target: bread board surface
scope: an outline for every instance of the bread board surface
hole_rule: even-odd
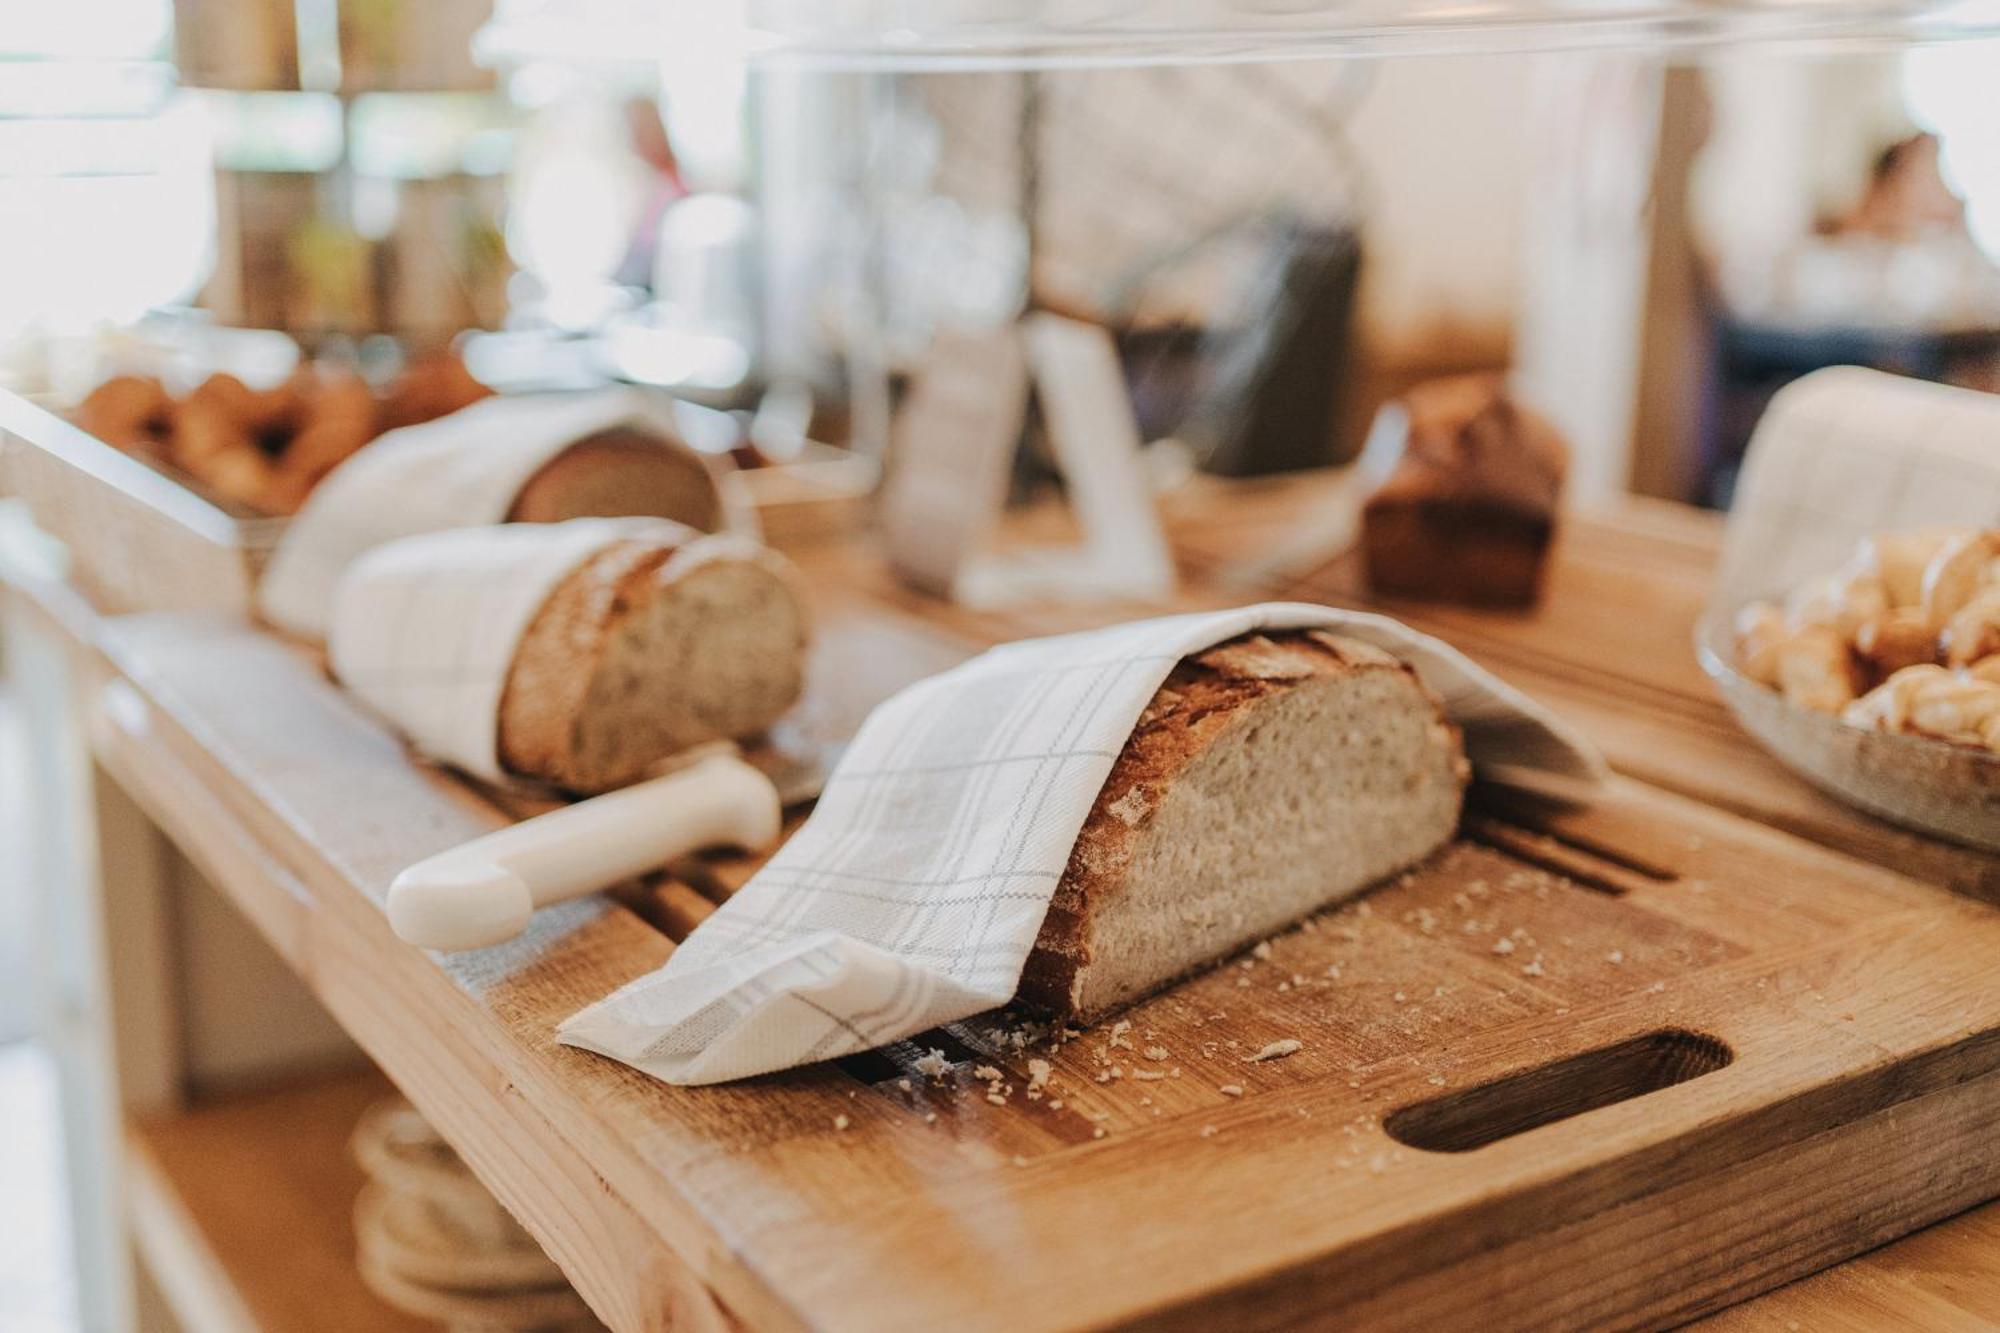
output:
[[[116,657],[159,714],[164,741],[294,869],[326,920],[306,930],[351,932],[324,981],[348,990],[335,967],[385,968],[445,1040],[491,1048],[507,1089],[562,1131],[602,1179],[744,1323],[830,1327],[1463,1327],[1655,1326],[1692,1318],[2000,1193],[2000,1001],[1989,981],[2000,921],[1991,910],[1633,783],[1588,812],[1550,811],[1482,793],[1459,841],[1406,877],[1132,1009],[1124,1020],[1055,1044],[1005,1016],[971,1021],[868,1056],[719,1088],[671,1088],[551,1040],[567,1013],[657,964],[755,866],[719,857],[618,895],[634,912],[583,902],[546,913],[518,946],[434,960],[396,946],[374,907],[397,868],[499,819],[457,783],[419,768],[300,657],[248,630],[175,616],[125,625]],[[836,728],[895,675],[934,670],[952,648],[914,621],[829,614],[811,712]],[[429,1116],[424,1053],[383,1035],[378,1056]]]

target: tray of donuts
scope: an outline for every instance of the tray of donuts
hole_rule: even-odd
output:
[[[453,354],[439,353],[413,360],[384,385],[372,386],[350,369],[309,364],[267,387],[253,387],[229,372],[215,372],[180,383],[150,374],[113,374],[63,411],[15,397],[4,403],[5,490],[26,500],[38,523],[68,547],[74,574],[104,610],[207,609],[247,611],[264,565],[291,515],[320,481],[346,459],[387,430],[435,419],[490,395]]]
[[[377,438],[410,457],[408,476],[357,487],[346,522],[404,485],[467,499],[466,521],[559,521],[573,517],[642,514],[675,518],[705,531],[734,528],[781,547],[808,543],[858,524],[874,487],[874,461],[803,437],[760,448],[737,417],[624,386],[557,394],[494,394],[448,352],[414,362],[384,386],[372,387],[352,370],[307,364],[269,387],[253,387],[230,373],[209,374],[181,392],[152,376],[120,375],[104,380],[62,417],[17,399],[1,404],[0,425],[12,439],[5,461],[6,488],[28,500],[38,522],[69,546],[76,576],[105,611],[200,609],[251,612],[272,555],[301,511],[340,477],[375,466]]]
[[[1698,630],[1698,652],[1728,705],[1750,733],[1791,768],[1833,795],[1896,824],[2000,853],[2000,529],[1937,528],[1875,534],[1862,542],[1844,566],[1769,598],[1711,614]]]

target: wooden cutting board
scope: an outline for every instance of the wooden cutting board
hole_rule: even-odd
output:
[[[324,944],[322,986],[357,1012],[433,1004],[435,1016],[359,1034],[446,1132],[477,1119],[425,1082],[442,1040],[505,1048],[497,1107],[521,1107],[593,1166],[597,1186],[643,1220],[736,1321],[835,1328],[1271,1327],[1307,1324],[1396,1328],[1662,1326],[1721,1307],[2000,1193],[2000,913],[1633,782],[1588,812],[1557,812],[1483,794],[1456,843],[1411,875],[1135,1008],[1125,1020],[1057,1043],[1005,1016],[967,1022],[867,1056],[725,1087],[673,1089],[552,1041],[553,1024],[609,986],[648,970],[753,867],[727,858],[624,895],[650,923],[583,903],[553,911],[519,947],[434,961],[401,952],[373,910],[395,869],[494,819],[454,785],[419,770],[301,657],[248,630],[165,617],[123,626],[115,655],[191,773],[262,836],[316,902],[300,948]],[[843,718],[938,643],[924,628],[877,615],[826,624],[816,714]],[[542,1173],[467,1144],[467,1156],[546,1241],[581,1204],[546,1205],[510,1172]],[[589,1294],[612,1280],[574,1243],[551,1246]],[[356,995],[379,972],[382,997]]]

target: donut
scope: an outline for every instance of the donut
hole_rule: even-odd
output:
[[[71,414],[74,424],[112,446],[143,456],[159,456],[174,428],[176,404],[158,380],[146,376],[120,375],[107,379],[82,400]]]

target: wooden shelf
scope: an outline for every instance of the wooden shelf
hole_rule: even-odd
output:
[[[224,1098],[176,1115],[134,1123],[128,1130],[128,1195],[134,1235],[149,1271],[182,1323],[190,1329],[276,1333],[341,1333],[361,1329],[402,1333],[439,1327],[393,1310],[364,1287],[356,1267],[351,1208],[364,1179],[348,1152],[347,1139],[364,1107],[393,1091],[380,1073],[335,1075],[267,1091]]]

